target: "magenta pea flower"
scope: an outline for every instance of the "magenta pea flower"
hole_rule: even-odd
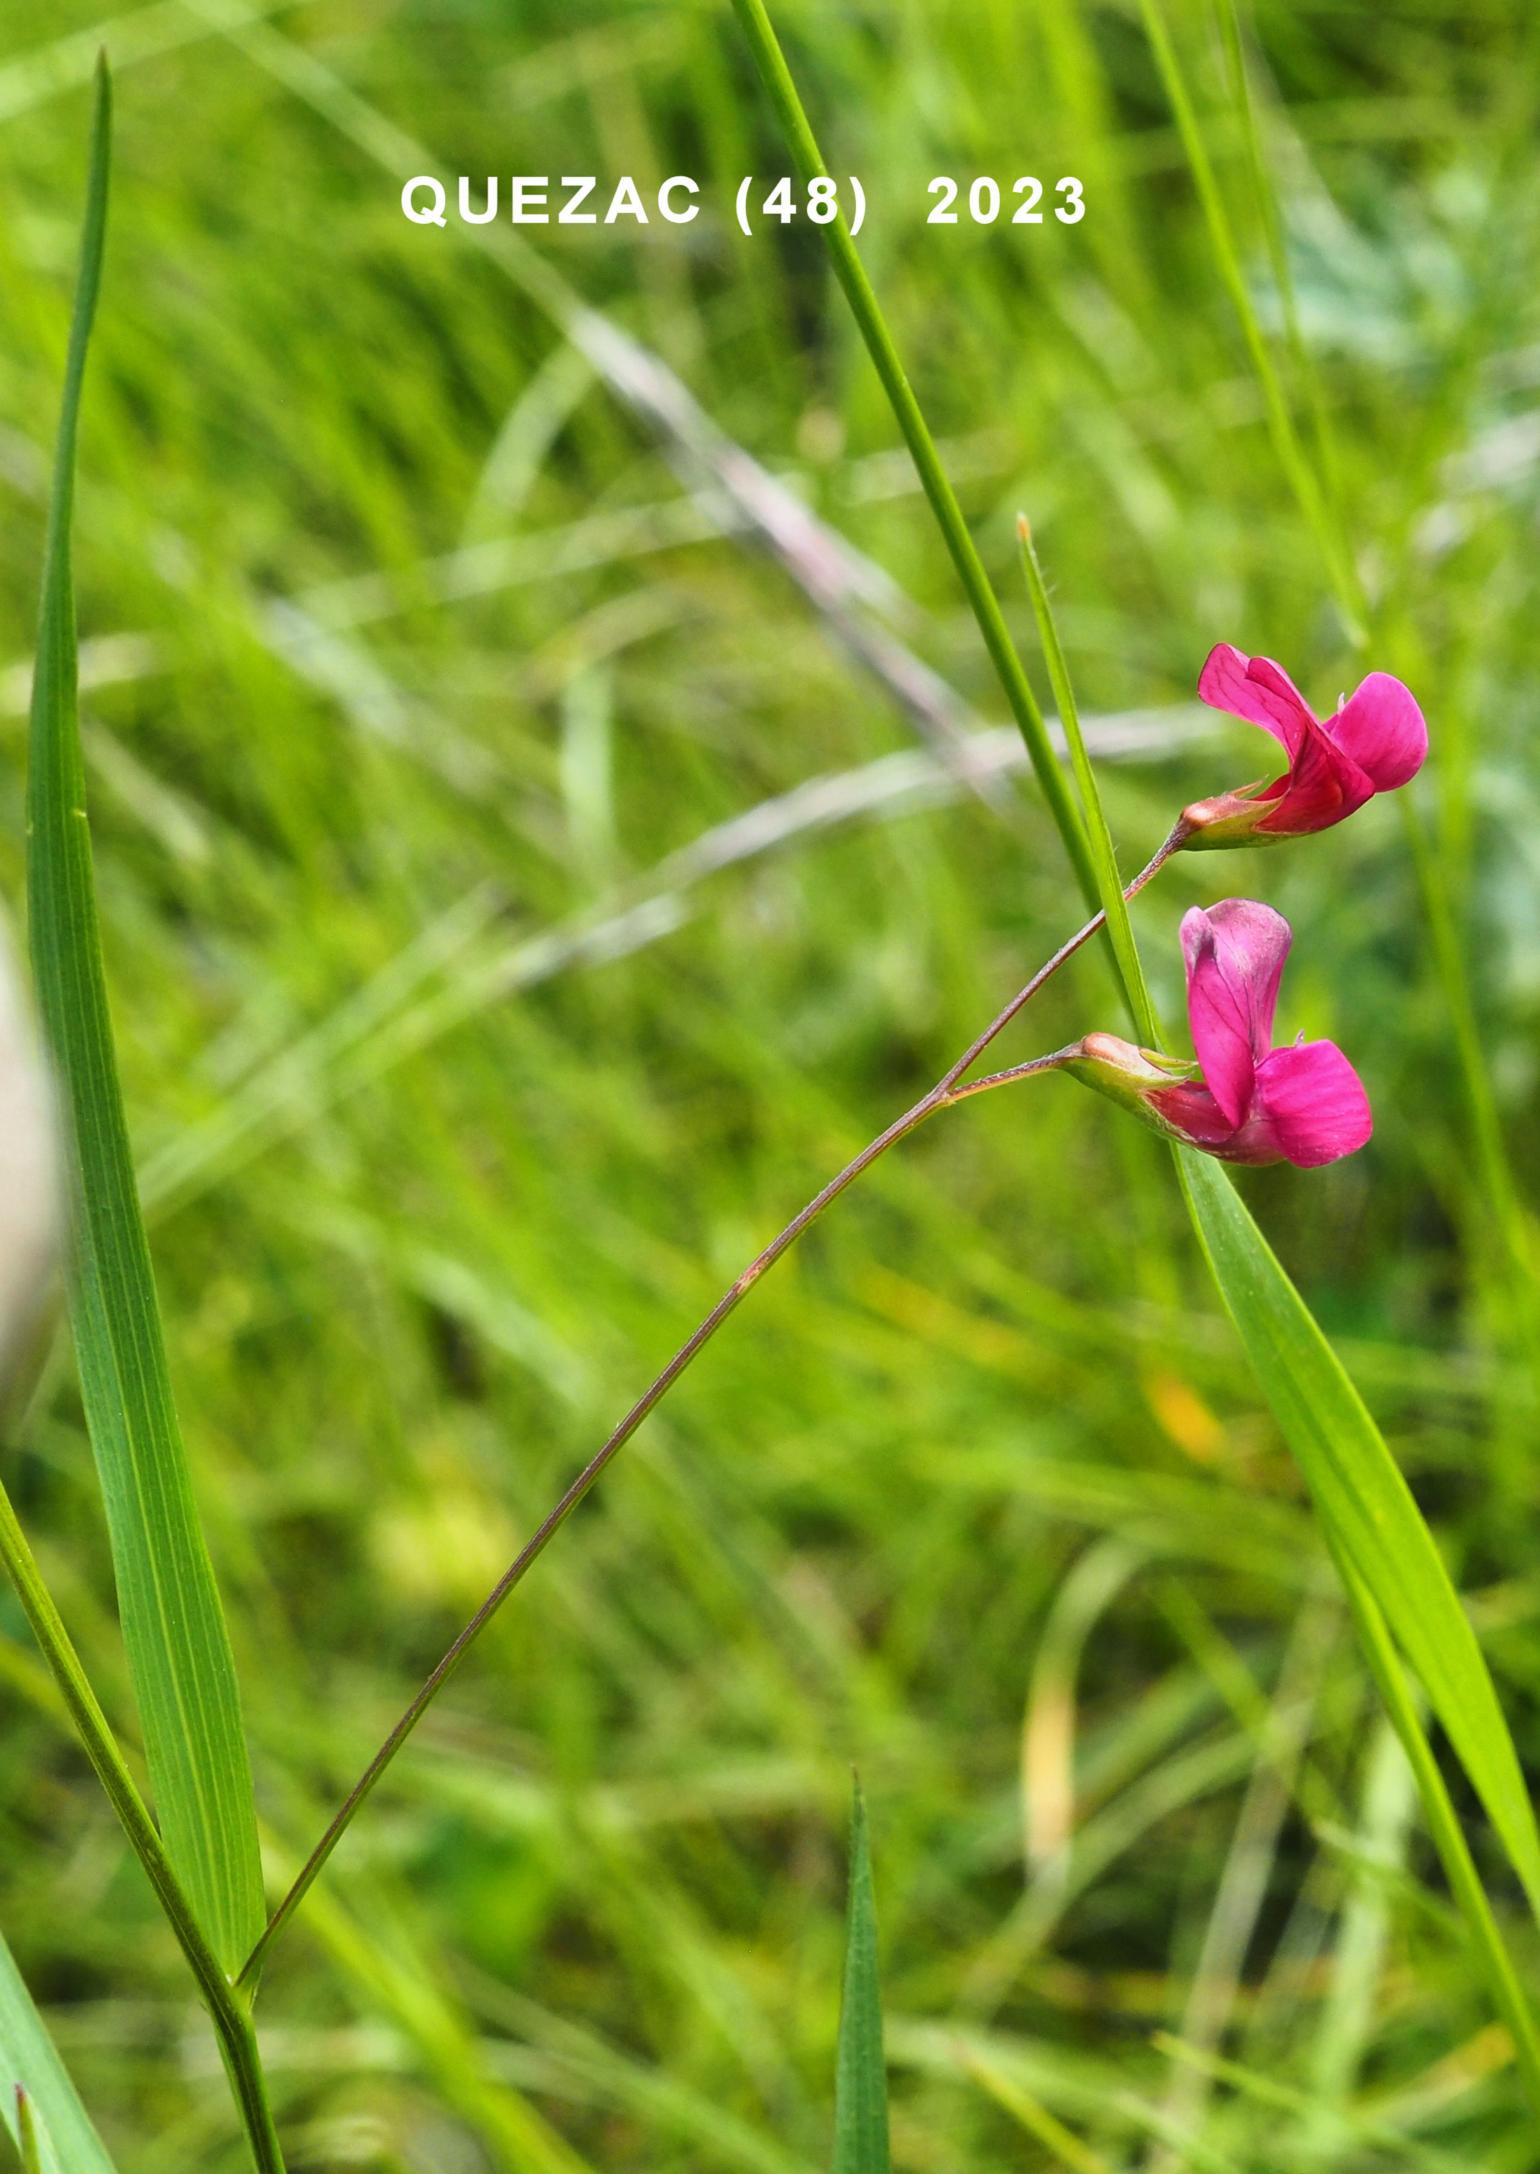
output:
[[[1281,743],[1290,761],[1286,774],[1269,784],[1242,788],[1193,805],[1185,811],[1187,849],[1274,842],[1323,830],[1346,818],[1376,793],[1401,787],[1417,774],[1428,752],[1428,733],[1420,708],[1403,682],[1383,672],[1370,673],[1329,719],[1317,720],[1285,672],[1270,659],[1246,656],[1227,643],[1213,648],[1199,676],[1198,693],[1203,702],[1261,727]]]
[[[1285,1160],[1300,1167],[1317,1167],[1353,1153],[1371,1137],[1372,1117],[1365,1089],[1345,1054],[1330,1040],[1272,1047],[1272,1030],[1280,979],[1293,936],[1286,921],[1269,906],[1248,900],[1226,900],[1209,910],[1189,910],[1181,925],[1188,989],[1188,1010],[1197,1064],[1177,1062],[1100,1032],[1086,1037],[1065,1067],[1085,1082],[1130,1107],[1168,1136],[1229,1161],[1262,1165]]]

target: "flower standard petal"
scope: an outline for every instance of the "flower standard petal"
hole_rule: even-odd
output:
[[[1270,659],[1249,657],[1226,643],[1213,647],[1199,675],[1198,688],[1199,698],[1208,705],[1245,719],[1270,733],[1283,746],[1292,760],[1315,718],[1286,673]]]
[[[1405,784],[1419,772],[1428,752],[1428,731],[1421,709],[1405,684],[1388,673],[1376,672],[1367,675],[1348,702],[1321,727],[1336,747],[1368,777],[1374,790],[1392,790]]]
[[[1257,1069],[1253,1108],[1256,1121],[1275,1139],[1279,1154],[1298,1167],[1316,1167],[1349,1155],[1366,1144],[1374,1126],[1367,1093],[1351,1063],[1333,1042],[1321,1041],[1285,1046],[1271,1052]]]
[[[1243,1123],[1251,1100],[1256,1068],[1268,1052],[1279,982],[1292,937],[1288,925],[1273,909],[1253,901],[1228,899],[1207,912],[1193,908],[1183,919],[1181,933],[1188,980],[1188,1011],[1193,1040],[1206,1084],[1231,1127]]]

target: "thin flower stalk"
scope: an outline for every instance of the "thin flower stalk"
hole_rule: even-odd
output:
[[[761,1278],[843,1192],[891,1148],[940,1111],[985,1090],[1060,1067],[1074,1051],[1061,1051],[967,1085],[965,1075],[1047,982],[1104,926],[1106,915],[1099,911],[1062,945],[1001,1010],[927,1093],[882,1131],[836,1174],[744,1269],[638,1399],[575,1478],[441,1657],[358,1779],[273,1914],[238,1976],[237,1984],[252,1983],[271,1944],[293,1914],[355,1816],[436,1697],[509,1596],[612,1461]],[[1122,895],[1128,901],[1137,896],[1191,834],[1184,816]]]

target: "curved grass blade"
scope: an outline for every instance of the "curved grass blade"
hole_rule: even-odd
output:
[[[1518,1758],[1478,1642],[1415,1498],[1346,1371],[1222,1169],[1207,1156],[1180,1149],[1176,1163],[1203,1249],[1257,1379],[1306,1479],[1331,1542],[1360,1580],[1411,1667],[1493,1823],[1536,1914],[1540,1918],[1540,1833]]]
[[[252,1787],[231,1650],[192,1489],[171,1391],[150,1259],[135,1187],[108,1007],[87,819],[77,706],[76,642],[70,547],[76,436],[86,352],[99,288],[106,214],[111,89],[104,64],[98,73],[88,198],[49,513],[30,737],[28,887],[30,936],[40,1010],[60,1079],[74,1209],[71,1316],[85,1411],[104,1497],[125,1642],[159,1819],[169,1852],[207,1937],[225,1968],[234,1970],[261,1930],[263,1909]]]
[[[841,209],[836,205],[835,217],[821,228],[833,269],[878,376],[969,605],[1087,904],[1095,909],[1095,872],[1079,815],[1037,702],[993,589]],[[734,8],[789,149],[805,184],[831,178],[763,0],[733,0]]]
[[[1447,1878],[1472,1935],[1475,1960],[1513,2040],[1515,2060],[1533,2108],[1540,2112],[1540,2034],[1488,1899],[1396,1653],[1381,1616],[1352,1567],[1334,1547],[1334,1553],[1367,1660],[1421,1796],[1431,1832]]]
[[[890,2174],[890,2153],[874,1894],[864,1800],[858,1782],[852,1795],[847,1950],[837,2058],[835,2137],[833,2174]]]
[[[1361,648],[1366,638],[1367,609],[1361,582],[1298,434],[1280,376],[1276,368],[1250,294],[1220,184],[1158,0],[1138,0],[1145,30],[1195,183],[1220,274],[1232,302],[1264,402],[1269,429],[1280,464],[1313,531],[1354,648]]]
[[[0,1935],[0,2122],[16,2147],[24,2170],[38,2169],[40,2174],[114,2174],[112,2163],[78,2095],[52,2039],[23,1982],[4,1938]]]
[[[1107,917],[1107,932],[1123,994],[1137,1035],[1152,1047],[1158,1043],[1158,1027],[1134,939],[1124,885],[1089,755],[1073,687],[1029,521],[1019,515],[1018,534],[1022,565],[1081,803],[1082,817],[1100,904]]]

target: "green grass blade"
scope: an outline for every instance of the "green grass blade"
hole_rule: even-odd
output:
[[[1086,744],[1070,674],[1029,523],[1022,517],[1018,523],[1022,562],[1045,659],[1064,731],[1079,795],[1094,876],[1123,993],[1137,1034],[1150,1046],[1158,1046],[1158,1028],[1137,949],[1116,855]]]
[[[875,1906],[864,1798],[857,1783],[852,1806],[846,1967],[838,2044],[833,2174],[889,2174],[890,2155]]]
[[[1236,0],[1217,0],[1216,8],[1232,98],[1240,122],[1251,184],[1281,313],[1283,333],[1294,381],[1304,394],[1325,503],[1338,537],[1345,536],[1341,513],[1341,475],[1320,378],[1304,336],[1280,208],[1265,159]]]
[[[30,736],[28,885],[30,936],[40,1008],[62,1086],[75,1209],[71,1315],[85,1409],[106,1507],[123,1630],[158,1813],[166,1845],[207,1937],[225,1967],[236,1968],[262,1928],[263,1910],[252,1788],[230,1645],[195,1504],[173,1401],[147,1243],[136,1193],[110,1021],[95,894],[78,720],[76,641],[70,551],[75,445],[85,357],[99,287],[106,214],[111,92],[104,66],[98,76],[89,190],[48,524]]]
[[[1337,1549],[1333,1549],[1365,1655],[1423,1801],[1431,1833],[1452,1892],[1472,1934],[1474,1954],[1496,2008],[1512,2034],[1516,2062],[1532,2106],[1540,2114],[1540,2035],[1513,1963],[1505,1947],[1489,1901],[1383,1619],[1353,1567]]]
[[[1202,1154],[1182,1149],[1177,1155],[1179,1173],[1206,1256],[1259,1384],[1304,1474],[1334,1549],[1339,1549],[1377,1607],[1396,1643],[1421,1680],[1431,1704],[1490,1818],[1534,1908],[1540,1916],[1540,1837],[1519,1762],[1480,1648],[1444,1564],[1404,1478],[1350,1379],[1223,1170]]]
[[[42,2174],[113,2174],[112,2164],[21,1978],[5,1940],[0,1935],[0,2121],[16,2147],[24,2169],[38,2168]],[[29,2158],[27,2128],[32,2130]]]
[[[1194,179],[1218,268],[1234,307],[1264,401],[1269,428],[1280,463],[1317,540],[1354,647],[1363,644],[1366,613],[1362,587],[1296,429],[1286,396],[1247,284],[1221,184],[1213,166],[1195,107],[1157,0],[1139,0],[1145,29]]]
[[[1088,904],[1095,904],[1095,875],[1080,817],[1000,607],[842,211],[821,228],[833,268],[901,432],[1053,818]],[[765,89],[804,183],[829,176],[822,154],[763,0],[732,0]]]

